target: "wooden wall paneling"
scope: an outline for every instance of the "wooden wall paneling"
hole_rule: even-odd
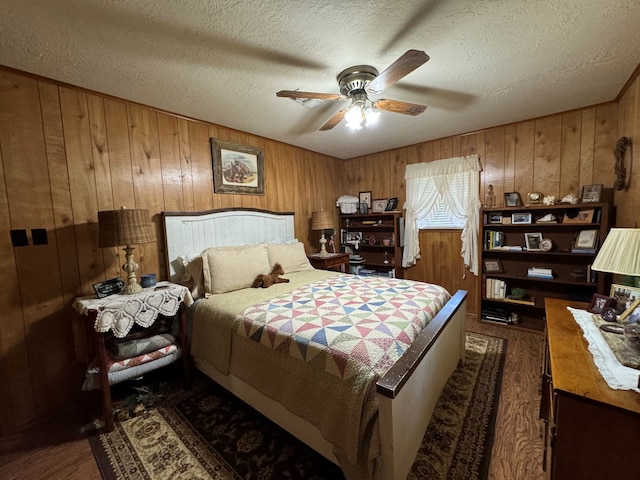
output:
[[[481,185],[480,200],[484,206],[488,186],[492,184],[496,200],[496,205],[501,205],[504,197],[503,195],[506,190],[504,184],[507,166],[505,162],[505,131],[504,127],[497,127],[487,131],[485,137],[485,152],[481,159],[483,170],[481,174]]]
[[[533,176],[533,183],[530,189],[522,191],[523,200],[526,204],[526,194],[531,191],[541,191],[545,188],[553,192],[559,191],[560,166],[561,152],[562,124],[562,115],[555,115],[536,120],[535,125],[534,161]]]
[[[182,118],[178,118],[177,123],[179,139],[182,191],[183,195],[182,200],[184,211],[195,211],[194,184],[192,168],[190,139],[189,130],[189,121]]]
[[[24,372],[29,372],[29,360],[24,329],[24,316],[15,255],[15,249],[12,245],[9,232],[13,227],[12,222],[8,194],[9,183],[5,171],[16,164],[16,160],[10,161],[18,139],[14,137],[12,127],[14,123],[14,109],[20,110],[20,101],[15,97],[23,95],[22,77],[1,71],[0,76],[0,227],[2,231],[0,238],[0,274],[6,287],[0,290],[0,301],[2,305],[0,336],[0,378],[2,382],[4,394],[0,395],[0,433],[4,436],[19,424],[26,422],[35,415],[34,401],[29,378]]]
[[[615,191],[615,200],[617,208],[617,226],[636,228],[640,225],[640,217],[637,212],[640,204],[640,89],[640,78],[636,77],[632,84],[625,93],[620,102],[619,123],[619,131],[618,138],[625,136],[632,138],[632,145],[628,150],[625,161],[627,173],[625,184],[629,185],[628,190]]]
[[[50,235],[55,235],[58,258],[64,260],[59,262],[62,293],[64,305],[64,316],[67,320],[66,328],[70,333],[69,338],[73,339],[75,359],[79,361],[89,361],[88,348],[85,337],[85,326],[79,316],[74,314],[72,307],[73,300],[81,294],[80,276],[77,261],[67,261],[75,258],[77,249],[75,235],[73,210],[67,165],[59,95],[57,86],[44,82],[39,82],[39,91],[41,106],[44,137],[53,209],[54,228]],[[77,361],[71,371],[74,385],[79,385],[83,379],[83,369]]]
[[[421,158],[420,162],[429,162],[434,160],[437,158],[435,149],[436,143],[435,141],[431,141],[420,144],[420,158]]]
[[[406,198],[406,186],[404,177],[409,156],[411,151],[415,153],[415,149],[403,148],[398,151],[394,157],[394,162],[392,167],[394,182],[394,187],[396,192],[393,196],[398,196],[398,205],[396,210],[402,211]]]
[[[185,211],[183,185],[183,178],[180,135],[177,118],[163,113],[158,113],[157,117],[158,127],[159,152],[161,176],[163,195],[164,201],[163,210],[170,211]]]
[[[76,257],[78,262],[83,295],[94,294],[92,284],[105,280],[105,264],[102,254],[97,246],[98,238],[98,230],[97,217],[98,205],[96,190],[89,118],[86,94],[66,87],[60,87],[59,91],[66,151],[70,191],[72,200],[77,252]],[[109,250],[113,256],[113,262],[117,261],[118,251],[114,248]]]
[[[49,415],[64,406],[71,384],[70,368],[69,360],[73,351],[69,341],[69,329],[64,314],[59,265],[55,235],[48,235],[48,244],[33,246],[33,239],[29,238],[29,245],[14,249],[23,314],[24,341],[27,349],[29,369],[38,374],[28,376],[31,386],[18,394],[38,411]],[[12,138],[10,152],[4,152],[5,176],[8,183],[13,188],[6,190],[12,226],[29,229],[42,228],[51,233],[54,226],[49,176],[45,147],[44,134],[37,80],[21,78],[13,99],[15,108],[21,112],[13,117],[11,124],[2,126]],[[25,418],[15,419],[21,423]],[[18,376],[24,372],[15,372]]]
[[[574,111],[562,115],[562,133],[560,163],[560,174],[558,190],[546,192],[543,190],[539,190],[546,195],[554,195],[560,199],[569,192],[577,192],[579,177],[575,172],[580,172],[580,162],[582,123],[582,113],[579,111]]]
[[[596,123],[594,149],[594,159],[593,163],[594,181],[591,183],[602,183],[607,187],[612,187],[614,179],[614,172],[615,158],[613,150],[616,142],[619,137],[618,132],[618,105],[615,103],[607,103],[596,107]]]
[[[593,108],[582,109],[580,157],[580,166],[574,189],[560,192],[560,198],[570,193],[573,193],[579,196],[581,193],[581,186],[587,184],[593,184],[593,178],[594,159],[595,147],[594,148],[595,137],[596,110],[594,106]]]
[[[135,261],[139,264],[138,277],[144,273],[153,273],[160,274],[160,266],[159,250],[163,237],[161,217],[157,214],[164,210],[163,182],[159,151],[158,126],[157,113],[150,109],[130,105],[127,109],[129,122],[129,130],[132,158],[135,200],[135,208],[148,209],[155,230],[156,242],[137,246],[135,254]],[[121,258],[123,264],[125,259]]]
[[[193,182],[194,202],[195,211],[207,210],[219,207],[214,205],[213,196],[213,175],[211,155],[210,140],[207,125],[197,122],[189,121],[189,135],[191,151],[191,166]],[[226,206],[221,204],[220,208]]]
[[[529,121],[516,124],[516,135],[514,177],[514,191],[520,192],[521,196],[533,190],[533,179],[534,151],[535,121]]]
[[[516,129],[515,125],[508,125],[504,127],[504,162],[503,185],[503,192],[511,192],[515,191],[516,141]],[[497,205],[504,205],[504,199],[503,195],[498,196],[496,193]]]
[[[131,152],[131,145],[129,135],[129,124],[126,103],[106,98],[104,102],[105,118],[110,165],[111,183],[113,198],[113,208],[118,209],[122,207],[135,208],[135,198]],[[106,275],[110,278],[121,274],[121,268],[115,268]]]

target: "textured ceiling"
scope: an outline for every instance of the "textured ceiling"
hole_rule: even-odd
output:
[[[245,0],[0,0],[0,64],[206,121],[234,128],[343,159],[613,100],[637,67],[640,48],[640,0],[360,0]],[[430,106],[417,118],[384,111],[377,125],[354,132],[341,123],[331,131],[319,132],[318,128],[348,102],[313,102],[305,106],[286,98],[277,98],[275,93],[283,89],[338,93],[336,76],[343,68],[366,63],[381,71],[408,49],[425,50],[431,60],[373,99],[391,98]]]

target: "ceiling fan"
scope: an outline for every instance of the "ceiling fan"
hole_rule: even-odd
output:
[[[312,99],[336,101],[350,99],[351,103],[348,107],[339,111],[330,118],[319,130],[324,131],[332,129],[345,117],[348,126],[357,129],[375,122],[381,112],[375,110],[383,110],[413,116],[420,115],[428,106],[389,99],[370,100],[368,94],[379,94],[428,61],[429,57],[424,51],[414,50],[408,50],[399,58],[380,74],[375,67],[367,65],[359,65],[347,68],[338,74],[337,78],[341,94],[335,94],[287,90],[283,90],[276,93],[277,97],[288,97],[294,99]]]

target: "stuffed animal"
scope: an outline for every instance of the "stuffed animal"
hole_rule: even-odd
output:
[[[278,283],[288,283],[290,279],[281,278],[278,276],[284,274],[284,271],[282,267],[279,263],[275,263],[271,271],[268,275],[262,274],[257,275],[252,285],[253,288],[267,288],[272,285]]]

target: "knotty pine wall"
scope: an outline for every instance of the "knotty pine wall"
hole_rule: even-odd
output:
[[[71,406],[78,400],[84,373],[82,359],[87,357],[82,321],[70,308],[75,296],[93,294],[92,283],[122,275],[123,250],[97,248],[97,211],[123,207],[149,209],[158,241],[135,249],[135,257],[140,266],[138,273],[153,272],[167,278],[160,211],[190,211],[239,206],[296,212],[296,234],[314,252],[319,237],[309,231],[311,212],[323,208],[337,213],[335,201],[340,194],[342,161],[264,138],[162,112],[7,69],[0,69],[0,278],[4,287],[0,291],[1,324],[0,329],[0,384],[4,393],[0,397],[0,435]],[[262,148],[265,156],[265,196],[213,194],[210,137]],[[11,229],[27,229],[30,245],[13,248],[9,233]],[[48,245],[32,245],[31,228],[47,230]]]

